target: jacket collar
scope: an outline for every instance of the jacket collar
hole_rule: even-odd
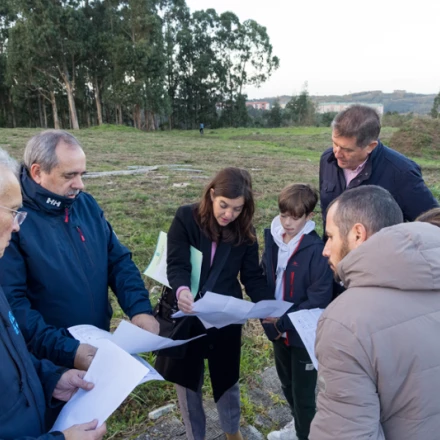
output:
[[[81,194],[81,192],[76,198],[72,199],[67,197],[60,196],[44,188],[33,180],[29,174],[28,170],[22,165],[20,172],[20,176],[23,199],[24,204],[36,210],[40,210],[55,215],[64,214],[66,210],[70,210],[72,206]]]

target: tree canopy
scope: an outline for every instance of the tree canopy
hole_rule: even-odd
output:
[[[152,130],[160,127],[189,129],[198,127],[201,122],[211,127],[242,125],[248,119],[243,92],[244,87],[264,83],[279,65],[279,59],[274,55],[266,28],[252,20],[241,21],[233,12],[219,14],[213,9],[191,12],[183,0],[5,0],[0,8],[0,126],[30,126],[76,128],[105,123],[128,124],[141,129]]]

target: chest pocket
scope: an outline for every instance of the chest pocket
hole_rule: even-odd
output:
[[[327,193],[331,193],[335,191],[336,185],[334,182],[328,181],[324,181],[322,186],[323,190]]]

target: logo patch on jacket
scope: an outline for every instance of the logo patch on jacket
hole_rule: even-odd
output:
[[[9,318],[9,319],[14,330],[17,335],[20,333],[19,326],[12,312],[10,310],[8,314]]]
[[[48,197],[46,201],[46,203],[54,206],[60,207],[61,203],[61,201],[58,201],[49,197]]]

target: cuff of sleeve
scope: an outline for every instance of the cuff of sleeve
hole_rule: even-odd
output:
[[[185,290],[189,290],[191,289],[187,286],[181,286],[177,289],[176,293],[176,297],[178,301],[181,291]]]

